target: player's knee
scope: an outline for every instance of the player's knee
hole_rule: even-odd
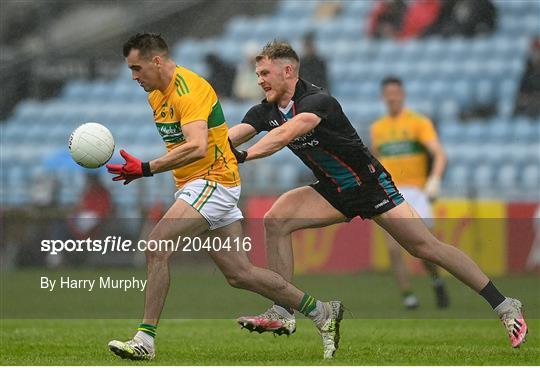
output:
[[[282,218],[282,217],[277,215],[274,211],[270,210],[264,216],[264,225],[266,233],[277,234],[281,234],[287,231],[286,228],[287,220]]]
[[[422,259],[425,259],[425,257],[427,254],[428,253],[423,244],[419,243],[420,244],[417,244],[408,248],[408,252],[414,257]]]
[[[154,238],[150,237],[146,243],[146,247],[144,250],[146,258],[147,263],[162,262],[168,262],[168,261],[172,254],[172,249],[165,247],[157,246],[153,246],[159,244],[159,239]]]
[[[168,262],[169,259],[171,255],[171,252],[162,251],[158,250],[150,250],[146,249],[145,252],[147,263],[160,262]]]
[[[233,288],[242,289],[249,289],[249,279],[246,274],[239,273],[235,273],[235,274],[227,276],[227,281]]]
[[[433,262],[437,260],[437,256],[436,249],[438,240],[434,239],[427,239],[413,245],[408,248],[409,253],[415,257],[428,261]]]
[[[227,281],[229,285],[235,288],[245,289],[249,289],[252,278],[250,275],[251,271],[249,266],[245,267],[241,266],[232,270],[225,272],[225,276]]]

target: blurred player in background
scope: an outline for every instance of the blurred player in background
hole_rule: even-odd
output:
[[[430,202],[435,200],[439,196],[441,178],[446,166],[447,158],[432,123],[428,118],[404,107],[405,93],[401,79],[393,77],[387,77],[382,82],[381,88],[388,114],[377,120],[371,127],[372,150],[374,154],[391,174],[393,180],[406,200],[418,213],[430,229],[433,225],[432,213]],[[416,309],[420,303],[412,291],[411,285],[401,247],[387,232],[385,235],[391,263],[398,285],[403,296],[403,304],[408,309]],[[432,279],[438,308],[446,308],[449,302],[443,279],[439,277],[437,267],[424,259],[423,263]],[[431,155],[433,163],[431,169],[427,166]]]
[[[300,61],[296,52],[285,42],[273,41],[265,46],[256,59],[256,72],[259,78],[258,83],[265,92],[266,98],[263,102],[252,107],[246,114],[241,123],[230,129],[229,136],[233,145],[239,145],[249,140],[262,131],[269,132],[246,151],[235,151],[238,162],[263,158],[287,147],[311,169],[318,181],[310,186],[299,187],[283,194],[266,214],[264,219],[268,266],[288,280],[292,280],[294,269],[291,234],[298,229],[317,228],[347,221],[357,216],[372,219],[413,255],[441,266],[481,295],[497,313],[505,326],[513,347],[517,347],[523,343],[527,330],[520,301],[503,296],[489,279],[469,257],[459,249],[441,242],[433,236],[417,213],[403,198],[395,186],[388,172],[365,146],[343,111],[338,101],[318,87],[298,77]],[[238,318],[238,322],[249,329],[271,331],[280,324],[293,333],[296,319],[288,305],[274,305],[261,315]]]
[[[536,209],[533,217],[534,237],[532,245],[527,258],[526,265],[526,270],[532,272],[536,271],[540,271],[540,204]]]
[[[177,240],[179,236],[186,237],[210,236],[222,238],[221,244],[234,244],[234,239],[242,239],[241,212],[237,206],[241,190],[237,162],[228,141],[228,130],[220,103],[214,90],[208,82],[188,69],[177,65],[170,57],[167,45],[159,34],[146,33],[135,35],[124,44],[123,53],[133,78],[148,94],[148,100],[153,112],[156,126],[169,151],[164,155],[148,162],[142,162],[121,149],[125,164],[107,164],[109,172],[116,175],[112,181],[123,181],[125,185],[136,179],[172,170],[178,190],[175,195],[176,200],[149,234],[149,240]],[[323,303],[296,288],[273,271],[252,266],[245,251],[232,247],[221,251],[208,250],[209,254],[232,286],[253,291],[277,302],[292,306],[314,321],[323,339],[324,357],[331,358],[336,351],[339,338],[339,325],[343,312],[341,303],[336,301]],[[133,339],[126,342],[114,340],[109,343],[110,350],[120,357],[135,360],[147,360],[155,358],[155,339],[157,326],[169,288],[169,261],[174,249],[146,250],[147,272],[147,286],[143,321]]]

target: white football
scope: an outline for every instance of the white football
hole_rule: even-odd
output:
[[[114,139],[110,131],[104,126],[98,123],[90,122],[82,125],[75,129],[70,136],[68,144],[68,148],[74,161],[85,168],[97,168],[108,162],[112,156],[115,148]]]

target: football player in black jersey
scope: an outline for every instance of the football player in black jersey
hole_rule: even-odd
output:
[[[265,93],[265,100],[251,108],[240,123],[229,130],[229,137],[234,147],[244,143],[263,130],[269,132],[245,151],[235,151],[235,155],[240,163],[265,157],[287,147],[311,169],[318,181],[311,185],[298,188],[283,194],[266,214],[264,219],[268,266],[290,282],[293,275],[292,232],[306,228],[322,227],[346,221],[357,216],[373,220],[386,231],[413,256],[432,262],[445,269],[481,295],[497,313],[505,325],[513,347],[518,347],[524,341],[527,330],[520,301],[503,296],[472,259],[460,250],[435,238],[413,208],[405,201],[392,181],[391,176],[365,146],[344,113],[338,101],[320,88],[300,78],[298,74],[300,60],[290,45],[284,42],[274,41],[267,44],[256,58],[256,71],[258,83]],[[243,326],[253,330],[264,331],[266,326],[282,325],[293,332],[295,328],[293,311],[287,306],[273,305],[269,310],[258,316],[238,318],[238,322]]]

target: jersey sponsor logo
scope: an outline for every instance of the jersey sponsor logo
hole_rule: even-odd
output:
[[[320,144],[317,138],[313,138],[314,132],[313,130],[301,136],[296,138],[287,145],[292,149],[296,149],[311,148],[316,146]]]
[[[272,127],[279,127],[280,125],[278,121],[276,120],[271,120],[267,123]]]
[[[156,121],[156,126],[160,135],[165,142],[170,143],[177,143],[181,142],[185,140],[184,135],[182,131],[180,122],[162,123],[157,123]]]
[[[419,141],[405,140],[403,141],[389,142],[380,145],[379,150],[381,156],[392,156],[407,155],[425,153],[425,148]]]

